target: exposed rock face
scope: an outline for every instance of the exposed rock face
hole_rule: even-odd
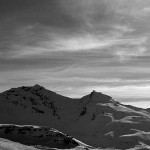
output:
[[[85,143],[96,147],[100,147],[104,148],[113,147],[122,149],[126,149],[135,147],[136,145],[140,145],[141,142],[150,145],[150,140],[146,137],[149,135],[150,127],[150,114],[149,109],[143,109],[121,104],[110,97],[110,96],[94,91],[87,95],[79,99],[73,99],[59,95],[54,92],[44,89],[46,88],[36,85],[32,87],[23,87],[11,89],[7,91],[0,94],[0,123],[13,124],[31,124],[43,126],[47,126],[51,128],[55,128],[76,138]]]

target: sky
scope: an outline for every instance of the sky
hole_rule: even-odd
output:
[[[149,47],[150,43],[150,0],[0,0],[0,90],[1,92],[13,87],[24,86],[31,86],[37,84],[41,85],[48,89],[69,97],[81,97],[89,93],[93,90],[107,94],[119,101],[125,103],[143,107],[150,107],[150,51]]]

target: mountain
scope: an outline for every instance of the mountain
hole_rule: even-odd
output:
[[[62,96],[54,92],[50,91],[39,85],[29,87],[25,87],[13,88],[0,94],[0,123],[3,124],[33,125],[40,126],[46,126],[50,128],[55,128],[58,130],[70,135],[79,140],[87,144],[96,147],[103,148],[127,149],[132,148],[139,148],[150,144],[150,113],[149,109],[144,109],[122,104],[113,99],[112,97],[99,92],[93,91],[89,94],[79,99],[74,99]]]

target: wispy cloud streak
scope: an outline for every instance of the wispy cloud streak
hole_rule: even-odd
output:
[[[2,0],[0,3],[0,73],[0,87],[1,91],[10,87],[25,85],[32,85],[38,83],[48,88],[56,91],[62,94],[70,96],[78,97],[83,95],[94,89],[107,93],[115,97],[124,98],[128,95],[128,98],[134,98],[150,97],[149,93],[150,75],[150,52],[149,48],[150,42],[150,0],[82,0],[78,1],[74,0],[43,0],[31,0],[24,1],[16,0],[12,2],[8,0]]]

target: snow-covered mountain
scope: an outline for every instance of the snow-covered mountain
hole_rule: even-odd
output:
[[[24,87],[14,88],[4,92],[0,94],[0,123],[3,124],[33,125],[42,126],[47,126],[50,128],[54,128],[72,136],[77,139],[87,144],[91,145],[95,147],[108,148],[122,149],[126,149],[143,146],[144,145],[150,145],[150,113],[148,109],[144,109],[122,104],[116,101],[111,97],[106,95],[99,92],[94,91],[87,95],[79,99],[73,99],[59,95],[54,92],[50,91],[39,85],[36,85],[32,87]]]

